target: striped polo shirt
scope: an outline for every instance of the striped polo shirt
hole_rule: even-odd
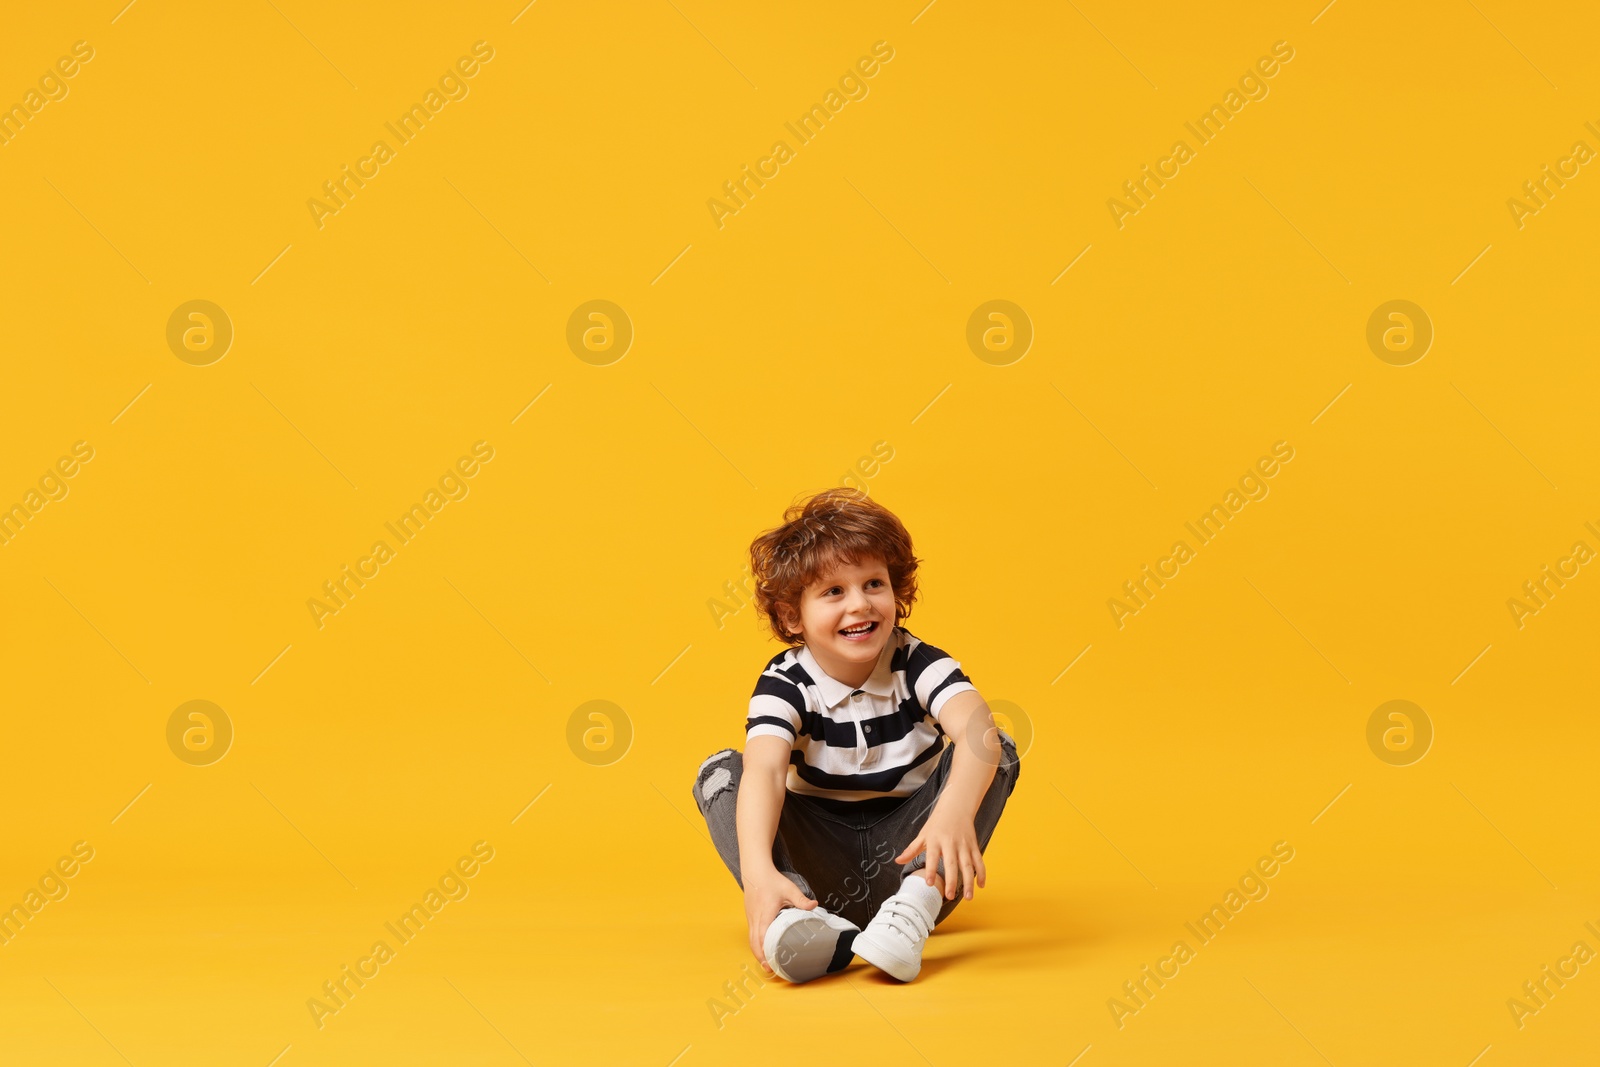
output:
[[[806,646],[788,649],[769,660],[754,689],[746,726],[747,737],[778,736],[792,743],[786,789],[790,792],[840,801],[863,801],[886,797],[906,797],[916,791],[932,773],[945,742],[945,732],[938,722],[940,710],[953,695],[976,688],[955,659],[896,625],[870,677],[857,689],[826,675]]]

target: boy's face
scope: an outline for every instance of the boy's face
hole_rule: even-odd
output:
[[[896,618],[896,603],[887,567],[881,559],[865,558],[855,564],[836,562],[825,570],[803,591],[800,604],[799,631],[812,655],[831,676],[857,685],[860,681],[844,676],[869,673],[890,637]]]

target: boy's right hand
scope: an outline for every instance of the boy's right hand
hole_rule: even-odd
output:
[[[809,910],[817,906],[817,901],[807,897],[794,882],[773,867],[744,877],[744,896],[751,951],[762,967],[772,974],[772,969],[765,957],[764,940],[769,927],[782,908],[789,906]]]

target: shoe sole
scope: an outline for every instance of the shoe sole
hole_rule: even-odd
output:
[[[769,937],[765,945],[768,964],[779,976],[792,983],[804,982],[846,968],[854,958],[853,943],[859,931],[837,929],[818,916],[808,914],[796,919],[781,931],[775,942]]]
[[[902,982],[912,981],[920,972],[921,960],[910,961],[890,951],[863,932],[854,939],[853,952],[862,959]]]

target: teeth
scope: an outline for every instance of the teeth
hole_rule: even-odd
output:
[[[848,634],[859,634],[867,632],[875,625],[872,623],[867,623],[855,628],[847,629],[841,632]]]

